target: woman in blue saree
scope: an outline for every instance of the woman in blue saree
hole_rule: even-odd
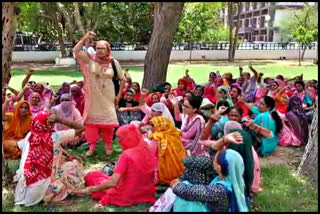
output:
[[[245,197],[245,185],[243,177],[244,169],[244,165],[243,160],[239,153],[231,149],[219,150],[215,156],[213,163],[213,168],[219,175],[207,185],[203,184],[197,184],[193,185],[186,181],[181,182],[178,180],[174,180],[171,185],[173,192],[178,196],[174,203],[173,211],[178,212],[182,211],[187,212],[196,212],[194,211],[203,212],[244,212],[249,211]]]

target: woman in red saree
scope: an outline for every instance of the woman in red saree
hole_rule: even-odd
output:
[[[105,143],[106,154],[110,156],[113,152],[111,148],[112,147],[114,128],[118,127],[119,125],[115,108],[117,106],[122,94],[122,90],[124,89],[124,74],[118,61],[111,57],[111,51],[109,43],[105,41],[98,41],[96,44],[96,55],[91,55],[81,50],[82,46],[90,39],[93,39],[96,34],[92,32],[88,32],[78,43],[73,50],[80,66],[80,68],[84,76],[85,94],[85,104],[83,116],[83,121],[86,128],[85,131],[85,135],[89,145],[89,149],[86,154],[88,157],[94,154],[95,146],[99,138],[99,133]],[[117,76],[120,81],[120,87],[117,95],[116,93],[113,80],[115,70],[112,67],[112,62],[113,60],[117,71]]]
[[[101,171],[97,171],[89,172],[84,178],[87,188],[79,190],[78,193],[83,194],[91,194],[92,198],[99,200],[99,205],[105,205],[130,206],[142,203],[153,203],[157,200],[153,197],[156,190],[156,179],[155,175],[156,163],[155,155],[151,151],[137,128],[133,125],[124,125],[117,130],[116,135],[119,139],[119,144],[123,147],[123,151],[119,158],[119,159],[112,176],[108,176]]]

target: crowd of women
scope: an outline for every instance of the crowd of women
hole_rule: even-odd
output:
[[[133,82],[127,69],[124,73],[118,61],[111,57],[110,45],[105,41],[96,42],[96,53],[93,55],[81,50],[83,45],[96,35],[92,32],[88,32],[73,49],[76,58],[84,77],[83,81],[64,82],[56,94],[47,83],[37,83],[29,81],[34,71],[29,71],[22,83],[21,92],[4,85],[2,96],[3,145],[5,157],[11,159],[20,159],[20,164],[14,179],[17,183],[15,195],[15,204],[29,206],[42,202],[60,202],[70,195],[82,196],[89,193],[93,199],[99,200],[99,206],[109,205],[130,206],[142,203],[155,203],[156,184],[168,185],[176,196],[172,206],[172,211],[250,211],[250,200],[261,190],[259,157],[271,155],[277,146],[301,146],[306,144],[308,133],[308,126],[311,122],[317,94],[317,80],[304,83],[302,75],[288,81],[281,74],[274,78],[265,78],[250,64],[248,68],[251,72],[243,72],[243,67],[239,69],[239,78],[233,79],[232,73],[225,73],[221,76],[218,71],[210,73],[208,83],[196,84],[186,70],[186,75],[178,80],[178,88],[173,88],[169,82],[162,83],[151,89],[140,89],[139,82]],[[83,160],[79,157],[68,154],[65,149],[75,147],[87,142],[89,149],[85,155],[94,156],[99,134],[105,143],[106,155],[112,154],[112,144],[115,136],[123,150],[111,174],[102,170],[83,173]],[[6,89],[10,90],[13,95],[6,94]]]

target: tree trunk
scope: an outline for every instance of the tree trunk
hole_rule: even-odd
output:
[[[173,39],[178,27],[179,19],[184,6],[184,2],[156,2],[154,10],[154,25],[153,30],[146,55],[144,65],[144,70],[143,87],[147,88],[151,88],[160,82],[164,82],[166,80],[167,70],[171,52]]]
[[[306,44],[305,46],[304,44],[303,50],[301,56],[301,61],[305,60],[304,59],[305,52],[307,48]]]
[[[304,175],[308,176],[316,185],[318,182],[318,96],[316,99],[316,107],[315,111],[313,115],[313,118],[311,126],[311,130],[309,130],[309,135],[308,142],[306,146],[305,151],[300,164],[298,168],[298,174]]]
[[[80,15],[79,6],[78,2],[74,2],[73,5],[74,3],[75,14],[75,18],[76,24],[77,24],[79,29],[82,33],[84,35],[86,33],[84,29],[83,25],[81,21]]]
[[[68,30],[69,40],[71,41],[76,40],[76,39],[73,33],[75,28],[74,27],[72,23],[70,14],[67,11],[63,6],[59,6],[57,2],[57,7],[58,9],[62,14],[66,20],[68,25]]]
[[[232,48],[233,46],[232,53],[232,61],[234,60],[236,48],[237,48],[237,43],[238,39],[237,38],[240,26],[240,16],[242,9],[242,5],[244,5],[240,2],[237,2],[238,11],[237,16],[237,23],[235,32],[233,40],[233,44]]]
[[[18,8],[17,8],[15,3],[11,2],[2,2],[2,85],[4,84],[8,84],[11,76],[10,73],[11,69],[12,57],[12,52],[14,47],[16,34],[16,16],[18,12]],[[6,170],[3,148],[3,143],[2,145],[2,177],[3,177]]]
[[[232,53],[233,51],[233,38],[232,34],[233,30],[233,2],[228,2],[228,13],[229,29],[229,44],[228,57],[228,61],[233,61]]]
[[[12,61],[12,52],[15,44],[16,28],[16,18],[17,8],[15,3],[11,2],[2,2],[2,83],[9,83],[10,77],[10,68]]]

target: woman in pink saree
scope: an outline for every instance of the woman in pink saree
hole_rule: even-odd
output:
[[[85,127],[85,135],[89,145],[89,150],[85,155],[90,156],[94,154],[95,146],[99,138],[98,132],[105,143],[106,152],[107,156],[112,154],[111,145],[112,147],[114,128],[119,126],[115,108],[120,100],[122,91],[124,87],[124,74],[118,61],[111,57],[111,51],[109,43],[105,41],[98,41],[96,44],[96,55],[91,55],[81,50],[82,46],[90,39],[94,39],[95,33],[90,31],[80,40],[73,50],[77,59],[84,77],[85,92],[85,104],[83,116],[83,120]],[[117,72],[117,76],[120,81],[120,85],[117,95],[116,93],[113,78],[115,75],[112,64],[113,62]]]

